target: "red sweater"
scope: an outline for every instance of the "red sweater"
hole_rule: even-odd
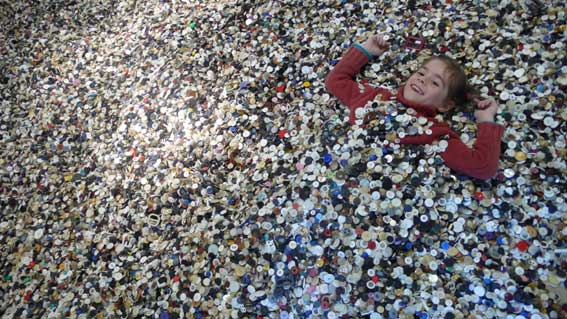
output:
[[[497,172],[500,153],[500,143],[505,127],[491,122],[478,123],[477,138],[472,149],[461,141],[459,135],[450,129],[448,123],[438,121],[434,118],[437,112],[433,107],[412,103],[404,98],[402,88],[395,94],[384,88],[374,88],[365,83],[361,84],[365,87],[364,93],[360,91],[359,85],[353,78],[369,60],[367,55],[353,46],[327,76],[325,82],[328,90],[350,109],[350,123],[354,124],[356,109],[364,106],[378,94],[382,94],[382,100],[389,100],[394,97],[403,104],[416,110],[419,115],[426,117],[435,124],[430,128],[433,133],[429,135],[424,135],[409,136],[401,139],[400,144],[429,144],[443,136],[448,136],[448,148],[440,154],[447,166],[456,171],[475,178],[488,179],[494,176]]]

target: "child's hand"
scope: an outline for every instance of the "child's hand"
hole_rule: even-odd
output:
[[[494,122],[494,117],[498,110],[498,105],[494,99],[490,98],[485,100],[474,99],[478,107],[474,114],[476,118],[477,122]]]
[[[379,56],[380,55],[389,48],[389,44],[385,38],[384,36],[380,35],[377,34],[370,37],[363,43],[361,44],[364,49],[369,53],[375,56]]]

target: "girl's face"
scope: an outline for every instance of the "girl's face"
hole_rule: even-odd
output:
[[[422,66],[418,71],[411,75],[403,89],[404,97],[408,100],[415,103],[434,107],[438,112],[445,112],[449,110],[454,106],[454,102],[448,99],[448,87],[450,78],[445,65],[442,61],[434,59]]]

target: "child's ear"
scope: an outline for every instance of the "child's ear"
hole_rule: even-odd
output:
[[[454,108],[455,107],[455,103],[453,100],[447,99],[442,105],[438,107],[438,111],[442,112],[446,112]]]

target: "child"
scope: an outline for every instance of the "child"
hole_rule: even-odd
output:
[[[359,89],[359,84],[353,78],[369,60],[382,54],[389,46],[387,41],[380,35],[374,35],[368,39],[361,45],[357,44],[352,47],[328,75],[326,79],[326,88],[350,109],[350,123],[355,125],[355,111],[359,108],[363,107],[377,95],[381,95],[383,100],[395,99],[408,107],[413,108],[418,114],[433,122],[430,134],[425,134],[405,137],[400,140],[400,144],[429,144],[444,136],[448,137],[448,147],[440,154],[447,166],[456,171],[475,178],[488,179],[494,176],[498,168],[501,138],[504,131],[504,127],[493,122],[498,106],[493,99],[482,100],[474,99],[478,107],[474,114],[478,125],[476,141],[472,149],[461,141],[459,135],[450,129],[447,123],[437,121],[434,117],[438,113],[446,112],[465,102],[471,94],[464,72],[457,62],[450,58],[443,56],[433,57],[423,64],[419,70],[409,77],[405,84],[395,94],[383,88],[373,88],[365,84],[363,92]]]

